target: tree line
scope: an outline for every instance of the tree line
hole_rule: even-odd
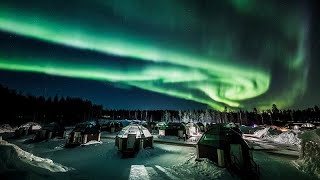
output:
[[[42,96],[35,96],[28,94],[26,95],[24,94],[0,85],[0,102],[1,112],[0,119],[1,123],[8,123],[14,125],[19,125],[30,121],[37,122],[44,124],[52,122],[59,122],[68,125],[74,124],[82,121],[95,119],[100,117],[102,113],[103,109],[103,105],[97,105],[88,100],[84,100],[80,98],[66,97],[58,97],[57,94],[54,98],[50,97],[46,98]]]
[[[255,107],[250,111],[239,110],[237,111],[228,111],[227,106],[224,111],[217,111],[212,109],[192,110],[118,110],[106,109],[101,105],[95,104],[88,100],[84,100],[80,98],[66,97],[60,97],[57,95],[53,97],[48,97],[28,95],[24,94],[0,85],[0,101],[1,113],[0,122],[15,125],[19,125],[26,122],[32,121],[44,124],[51,122],[59,122],[69,126],[83,121],[103,119],[122,119],[135,120],[133,119],[144,120],[150,122],[160,121],[173,122],[195,122],[218,123],[222,123],[233,122],[246,125],[261,124],[266,124],[283,125],[290,122],[320,122],[320,111],[318,106],[301,110],[291,110],[293,109],[280,110],[274,103],[269,110],[259,111]]]
[[[271,109],[258,112],[257,108],[254,108],[250,111],[239,110],[237,111],[228,111],[226,107],[224,111],[217,111],[212,109],[196,110],[130,110],[108,110],[104,112],[105,114],[104,118],[109,119],[135,119],[144,120],[148,122],[156,121],[175,122],[187,122],[224,123],[232,122],[247,125],[259,124],[280,125],[284,125],[288,123],[295,123],[299,122],[303,123],[308,122],[320,122],[320,111],[318,106],[301,110],[290,110],[292,109],[279,110],[275,104],[273,104]]]

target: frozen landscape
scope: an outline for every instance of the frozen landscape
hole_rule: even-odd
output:
[[[6,178],[15,179],[133,179],[233,179],[239,179],[224,169],[216,166],[208,160],[200,161],[196,161],[196,147],[181,146],[165,144],[154,144],[154,148],[148,148],[139,152],[134,158],[123,158],[114,145],[114,140],[110,138],[102,138],[102,142],[88,142],[86,146],[81,146],[73,148],[64,148],[65,140],[61,139],[56,139],[35,143],[26,143],[31,136],[8,141],[12,144],[1,141],[0,150],[6,153],[11,152],[6,156],[1,156],[1,176]],[[294,156],[287,156],[260,151],[254,151],[254,159],[261,168],[261,179],[314,179],[314,176],[310,176],[297,168]]]

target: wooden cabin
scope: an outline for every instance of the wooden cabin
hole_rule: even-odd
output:
[[[165,122],[161,122],[157,124],[157,126],[159,129],[159,135],[162,136],[176,136],[180,138],[184,138],[184,136],[186,133],[186,128],[185,124],[181,123],[171,122],[167,123]]]
[[[35,141],[39,141],[46,140],[54,138],[65,138],[66,134],[66,130],[65,129],[62,125],[55,122],[53,122],[49,124],[43,126],[41,130],[38,131],[33,139]]]
[[[128,120],[107,120],[101,119],[103,120],[98,120],[99,124],[101,127],[101,131],[106,131],[112,133],[121,131],[122,128],[130,124],[131,122]]]
[[[132,124],[123,128],[116,137],[115,141],[115,145],[121,153],[135,153],[139,151],[141,149],[149,147],[153,147],[153,137],[147,128],[146,128],[141,125],[136,124]]]
[[[240,129],[230,122],[229,124],[217,124],[213,125],[209,130],[205,132],[197,144],[197,159],[206,158],[211,160],[221,167],[225,167],[234,172],[239,174],[240,176],[244,176],[250,178],[256,178],[259,173],[259,166],[253,161],[252,154],[248,145],[242,138]]]
[[[84,144],[92,140],[100,141],[101,136],[100,127],[99,125],[94,122],[85,122],[77,125],[76,126],[70,134],[66,144],[67,147],[71,146],[75,146],[79,145]]]
[[[22,125],[16,130],[15,131],[15,137],[28,136],[26,135],[34,134],[42,128],[40,124],[33,122],[29,122],[27,123]]]
[[[198,127],[198,123],[188,123],[185,125],[186,129],[186,133],[188,137],[197,136],[202,132],[199,126]]]

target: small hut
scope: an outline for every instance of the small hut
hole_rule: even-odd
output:
[[[66,146],[74,146],[84,144],[92,140],[100,141],[101,134],[100,130],[100,126],[94,122],[86,122],[76,125],[76,126],[70,134],[68,139],[66,143]]]
[[[122,128],[130,124],[131,122],[127,120],[99,120],[99,123],[101,127],[101,131],[105,131],[113,133],[115,132],[119,132]]]
[[[189,136],[187,137],[198,136],[201,131],[200,128],[197,123],[191,123],[193,122],[186,124],[186,134]]]
[[[249,176],[253,175],[254,177],[259,174],[259,167],[253,160],[251,152],[249,147],[245,141],[242,138],[241,132],[239,128],[233,124],[215,124],[207,131],[203,135],[197,144],[197,158],[207,158],[211,160],[221,167],[226,167],[233,171],[245,176]]]
[[[303,130],[307,130],[316,129],[316,126],[314,124],[310,123],[305,123],[301,125],[301,129]]]
[[[101,130],[104,131],[106,131],[112,133],[120,131],[123,127],[122,123],[115,121],[112,121],[108,122],[108,123],[101,126]]]
[[[42,129],[37,132],[35,137],[32,139],[35,141],[40,141],[48,139],[51,139],[56,137],[61,138],[65,138],[66,134],[65,128],[62,125],[55,122],[53,122],[49,124],[43,126]]]
[[[30,122],[26,123],[20,126],[15,132],[15,137],[25,136],[28,135],[33,134],[40,130],[42,128],[40,124],[33,122]]]
[[[159,135],[164,136],[176,136],[180,138],[184,138],[184,134],[186,134],[186,126],[182,123],[171,122],[167,123],[165,122],[161,122],[157,124],[157,126],[159,129]]]
[[[138,120],[131,120],[131,124],[138,124],[143,126],[147,128],[148,127],[148,123],[146,121]]]
[[[146,128],[141,125],[134,124],[130,124],[122,129],[116,137],[115,142],[115,146],[117,146],[119,151],[123,153],[133,153],[137,152],[141,149],[148,147],[153,147],[153,137],[147,128]]]

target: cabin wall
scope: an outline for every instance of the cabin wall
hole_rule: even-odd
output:
[[[198,154],[198,158],[208,158],[208,159],[217,163],[218,161],[217,148],[210,146],[198,144],[197,147]]]

